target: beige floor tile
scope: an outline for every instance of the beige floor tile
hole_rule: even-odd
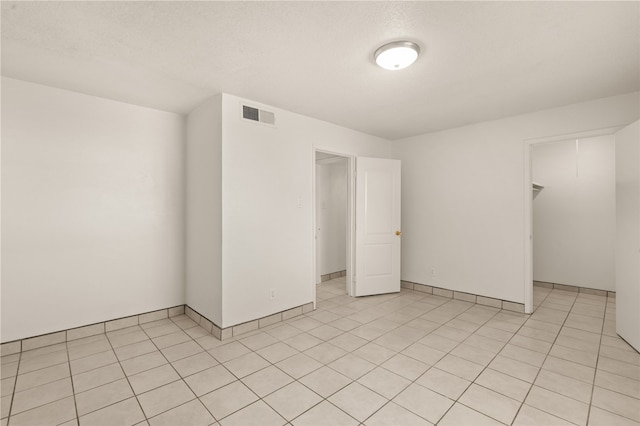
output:
[[[640,366],[640,354],[634,351],[632,351],[616,348],[606,346],[602,346],[599,354],[601,357],[605,357],[632,364]]]
[[[190,341],[191,337],[183,331],[179,331],[177,332],[157,337],[152,339],[153,343],[161,350],[181,343]]]
[[[271,364],[256,353],[252,352],[233,359],[224,364],[227,369],[238,378],[241,378],[267,367]]]
[[[483,371],[480,376],[476,379],[475,383],[518,401],[523,402],[531,387],[531,383],[518,379],[514,377],[489,368]]]
[[[640,366],[620,361],[605,357],[600,357],[598,361],[598,369],[602,370],[636,380],[640,381]]]
[[[247,347],[238,342],[230,342],[232,343],[225,344],[212,349],[208,351],[218,362],[223,363],[229,361],[233,359],[251,352]]]
[[[178,425],[201,426],[207,426],[216,423],[214,418],[199,400],[194,400],[149,419],[150,426],[174,426]]]
[[[588,316],[575,313],[570,313],[565,322],[565,326],[582,330],[596,333],[600,333],[602,329],[603,323],[603,318],[596,318]]]
[[[229,340],[221,340],[207,333],[207,335],[200,337],[195,338],[195,340],[201,347],[207,351],[209,351],[215,348],[229,343]]]
[[[336,320],[329,323],[327,324],[329,325],[339,329],[346,332],[352,330],[357,327],[361,325],[363,325],[359,322],[348,318],[341,318]]]
[[[359,422],[332,404],[326,401],[323,401],[292,421],[293,425],[298,426],[330,426],[339,425],[350,426],[352,425],[357,426]]]
[[[171,365],[165,363],[165,365],[158,367],[128,377],[128,379],[136,395],[138,395],[180,379],[180,376],[175,371]]]
[[[196,398],[196,397],[183,381],[180,380],[160,387],[138,396],[138,400],[147,418],[150,418]]]
[[[146,419],[136,398],[130,398],[125,400],[101,409],[80,417],[79,422],[80,426],[91,425],[99,426],[128,425],[134,425]]]
[[[457,401],[469,407],[503,423],[510,424],[516,415],[521,403],[513,399],[473,383]]]
[[[0,382],[0,391],[1,389],[0,396],[3,396],[2,397],[13,394],[15,387],[16,381],[16,377],[8,377],[10,378],[2,379]]]
[[[527,382],[532,383],[537,375],[539,370],[539,368],[533,366],[522,362],[498,355],[489,365],[488,367],[495,370]]]
[[[370,342],[360,347],[351,353],[356,356],[366,360],[374,364],[378,365],[384,362],[396,354],[396,352],[381,346],[375,343]],[[410,349],[411,347],[407,348]]]
[[[358,380],[359,383],[381,395],[388,399],[391,399],[397,395],[409,385],[412,381],[393,373],[382,367],[378,367],[366,374]]]
[[[184,380],[194,393],[199,397],[210,392],[237,380],[223,365],[218,365],[187,377]]]
[[[424,373],[430,366],[415,359],[401,354],[399,354],[384,362],[381,366],[396,374],[412,381],[414,380]]]
[[[508,342],[512,345],[518,346],[524,348],[541,353],[546,355],[550,350],[552,346],[552,343],[520,335],[514,335],[512,339]]]
[[[597,370],[596,374],[595,385],[609,390],[624,394],[633,398],[640,399],[640,381],[635,380],[602,370]]]
[[[284,425],[286,422],[279,414],[262,401],[258,401],[223,419],[220,423],[223,426],[277,426]]]
[[[345,355],[347,352],[340,348],[327,342],[324,342],[305,351],[304,353],[309,356],[315,359],[323,364],[329,363]]]
[[[69,377],[36,387],[25,390],[14,394],[11,410],[12,414],[17,414],[24,411],[59,400],[60,399],[73,395],[73,390],[70,377]]]
[[[145,330],[146,334],[151,338],[154,338],[178,332],[182,329],[175,324],[170,322],[168,323],[164,323],[159,326],[148,328],[143,324],[142,326]]]
[[[148,340],[149,340],[149,336],[141,329],[140,329],[124,334],[116,334],[108,333],[108,337],[111,344],[114,349]]]
[[[273,327],[270,327],[267,329],[264,331],[279,340],[283,341],[290,338],[294,336],[302,333],[302,331],[290,325],[285,323],[286,324],[279,324]]]
[[[356,382],[353,382],[327,399],[328,401],[358,420],[363,421],[383,406],[388,400],[367,388]]]
[[[392,425],[415,426],[430,426],[431,423],[406,409],[392,402],[389,402],[364,422],[365,426],[387,426]]]
[[[76,412],[73,397],[68,397],[42,406],[11,416],[11,426],[32,426],[36,425],[40,426],[57,425],[72,420],[76,418]]]
[[[23,346],[23,352],[21,353],[20,360],[24,361],[36,358],[39,358],[45,355],[52,355],[57,352],[64,351],[68,348],[65,342],[61,342],[63,343],[59,343],[42,347],[36,349],[26,350]]]
[[[424,363],[428,365],[433,365],[436,363],[446,355],[446,352],[431,347],[421,343],[417,342],[404,349],[401,353],[407,356],[411,357]]]
[[[352,354],[348,354],[343,357],[329,364],[328,366],[340,373],[354,380],[356,380],[368,372],[375,368],[375,364],[369,362]]]
[[[535,385],[554,392],[564,395],[582,402],[588,404],[590,403],[592,390],[592,385],[554,372],[548,370],[542,369],[535,381]]]
[[[267,360],[272,363],[276,363],[299,353],[299,351],[284,343],[279,342],[272,345],[259,349],[256,353]]]
[[[520,361],[534,366],[535,367],[541,367],[544,362],[546,355],[539,352],[517,346],[511,344],[507,344],[502,350],[499,355]]]
[[[463,345],[467,345],[472,347],[481,349],[495,355],[505,346],[505,342],[500,341],[480,335],[474,333],[466,339],[463,343]]]
[[[325,341],[332,339],[344,333],[343,331],[337,328],[325,324],[313,329],[308,331],[308,334],[318,338]]]
[[[12,400],[13,395],[9,394],[9,395],[1,397],[0,402],[0,417],[4,419],[8,417],[10,413],[10,411]]]
[[[566,335],[561,332],[553,345],[557,345],[591,354],[597,354],[599,349],[599,341],[593,342],[586,340],[580,339]],[[569,329],[570,328],[565,328],[562,330]]]
[[[447,355],[434,365],[435,367],[448,372],[469,381],[473,381],[480,373],[483,369],[483,366],[452,355]]]
[[[116,381],[125,377],[124,373],[118,363],[108,365],[73,376],[74,392],[79,393]]]
[[[485,366],[489,364],[495,356],[496,352],[489,351],[467,344],[465,341],[452,350],[450,354],[455,356],[475,363],[481,365]]]
[[[71,361],[70,364],[71,371],[73,375],[79,374],[97,368],[117,362],[119,362],[113,350],[102,352],[94,355]]]
[[[161,366],[167,363],[167,361],[160,351],[155,351],[147,354],[125,360],[120,363],[126,375],[130,376],[141,372]]]
[[[15,391],[19,392],[46,384],[52,382],[57,381],[70,376],[70,367],[68,363],[62,363],[49,367],[23,374],[18,375],[15,381]]]
[[[278,340],[274,337],[265,332],[260,332],[256,334],[245,338],[240,339],[240,342],[251,350],[255,351],[268,346],[278,343]]]
[[[122,361],[142,355],[153,352],[157,351],[158,349],[154,343],[150,340],[145,340],[140,342],[121,347],[115,349],[116,357],[117,355],[118,360]]]
[[[306,316],[304,317],[295,319],[295,320],[288,322],[288,324],[302,331],[306,332],[324,325],[324,323],[315,319]]]
[[[640,422],[640,399],[632,398],[628,396],[595,386],[594,387],[593,392],[592,405],[621,416]]]
[[[317,404],[321,402],[323,398],[298,382],[293,382],[267,396],[264,400],[269,406],[278,412],[281,416],[290,421]]]
[[[474,335],[485,337],[504,343],[508,342],[513,336],[513,333],[509,331],[505,331],[500,329],[493,328],[487,325],[484,325],[474,332]]]
[[[432,423],[437,423],[440,419],[454,403],[454,401],[428,389],[416,384],[412,384],[400,394],[393,399],[393,402],[409,410],[415,414],[427,420]]]
[[[209,410],[218,421],[258,400],[259,398],[249,388],[239,381],[237,381],[209,393],[200,398],[205,407]]]
[[[582,425],[586,424],[589,406],[576,400],[547,390],[534,385],[531,390],[526,399],[525,404],[546,412],[555,416],[576,424]]]
[[[523,326],[523,327],[519,329],[516,335],[527,337],[535,339],[541,340],[548,343],[553,343],[557,337],[557,333],[541,330],[527,326]]]
[[[307,333],[300,333],[288,339],[284,340],[284,343],[299,351],[304,351],[319,344],[324,341],[320,339]]]
[[[0,369],[0,375],[1,379],[5,379],[10,377],[14,377],[17,375],[19,364],[19,362],[15,361],[17,362],[13,362],[2,364],[2,365]],[[63,361],[61,362],[65,362],[67,361]]]
[[[543,365],[543,369],[547,370],[588,383],[593,383],[595,373],[595,369],[587,366],[551,356],[548,356]]]
[[[418,341],[418,342],[430,347],[441,351],[446,353],[450,351],[457,346],[460,342],[435,334],[431,333]]]
[[[447,397],[451,399],[456,400],[467,388],[471,382],[449,373],[434,367],[430,369],[414,382],[420,385]]]
[[[590,412],[588,426],[637,426],[639,423],[629,419],[599,408],[592,405]]]
[[[279,389],[292,382],[294,380],[275,366],[270,366],[266,368],[256,372],[243,378],[241,381],[260,397],[264,397],[278,389]]]
[[[299,379],[299,381],[323,397],[326,398],[348,385],[352,380],[345,376],[328,367],[324,366]]]
[[[592,352],[576,349],[575,349],[560,345],[554,345],[550,351],[550,355],[559,358],[567,360],[595,368],[598,356],[596,352]]]
[[[185,342],[162,349],[162,353],[170,363],[204,351],[204,349],[193,340],[190,340]]]
[[[108,340],[106,339],[102,339],[88,343],[79,345],[75,345],[68,348],[69,359],[72,360],[82,358],[86,356],[93,355],[97,353],[103,352],[111,349],[112,347]]]
[[[183,378],[217,365],[218,363],[208,352],[202,352],[195,355],[190,356],[171,363],[176,370]]]
[[[567,426],[572,426],[574,424],[533,407],[523,404],[513,423],[514,426]]]
[[[134,396],[130,386],[126,379],[122,379],[108,384],[80,393],[76,394],[76,403],[78,415],[81,416],[112,404]]]
[[[459,426],[463,425],[476,426],[498,426],[503,424],[487,416],[466,406],[456,402],[438,423],[438,425],[447,426]]]
[[[363,346],[369,342],[365,339],[351,333],[345,333],[333,338],[328,341],[335,346],[339,347],[348,352],[352,352]]]
[[[18,374],[22,374],[30,372],[59,364],[68,362],[68,355],[66,351],[62,350],[32,358],[27,359],[21,358]],[[3,365],[2,368],[3,373],[3,378],[7,377],[4,374],[13,370],[12,365]],[[14,373],[10,375],[16,375]]]
[[[468,331],[465,331],[450,327],[445,324],[431,333],[432,334],[438,335],[457,342],[459,343],[463,341],[471,335],[472,333]]]
[[[321,367],[323,364],[304,354],[300,353],[277,363],[276,366],[295,379],[297,379]]]

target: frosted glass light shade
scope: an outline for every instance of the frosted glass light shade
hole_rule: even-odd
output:
[[[417,59],[420,49],[417,44],[407,41],[396,41],[382,46],[374,52],[374,57],[377,64],[381,67],[388,70],[397,70],[405,68],[411,65]]]

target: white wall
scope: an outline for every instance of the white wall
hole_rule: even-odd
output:
[[[524,299],[524,266],[525,244],[523,240],[524,218],[524,139],[558,135],[631,123],[640,115],[637,92],[627,94],[463,127],[409,138],[393,142],[396,155],[403,163],[402,219],[403,227],[402,254],[402,279],[522,303]],[[431,268],[435,268],[435,276],[430,275]]]
[[[222,94],[208,100],[190,113],[187,118],[186,177],[186,248],[185,252],[186,274],[185,300],[188,305],[215,323],[220,325],[222,321],[222,138]]]
[[[276,112],[276,127],[240,120],[240,98],[223,94],[222,198],[223,210],[223,235],[222,278],[223,318],[221,326],[226,327],[312,302],[315,282],[313,266],[312,180],[315,148],[348,154],[378,157],[387,157],[391,153],[388,141],[297,114],[250,102],[250,105]],[[269,295],[272,288],[276,290],[276,299],[270,300]]]
[[[616,332],[640,352],[640,201],[640,120],[616,133],[616,203],[617,225],[616,250]]]
[[[316,216],[318,232],[317,251],[319,262],[316,266],[319,270],[320,275],[346,270],[347,249],[346,245],[347,239],[347,160],[343,157],[334,157],[316,161],[317,212]]]
[[[2,342],[13,340],[177,305],[184,303],[183,230],[183,145],[184,119],[177,115],[2,77]]]
[[[576,139],[533,145],[532,150],[532,179],[544,186],[533,202],[533,280],[615,291],[615,251],[616,217],[615,184],[615,136],[609,135],[578,140],[578,149],[576,149]]]

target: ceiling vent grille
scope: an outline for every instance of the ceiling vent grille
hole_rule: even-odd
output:
[[[264,124],[272,126],[275,126],[275,113],[273,112],[260,109],[246,105],[242,105],[242,119],[250,121]]]

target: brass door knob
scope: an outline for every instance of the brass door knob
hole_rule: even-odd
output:
[[[399,236],[403,233],[401,231],[397,230],[395,234],[398,236]]]

